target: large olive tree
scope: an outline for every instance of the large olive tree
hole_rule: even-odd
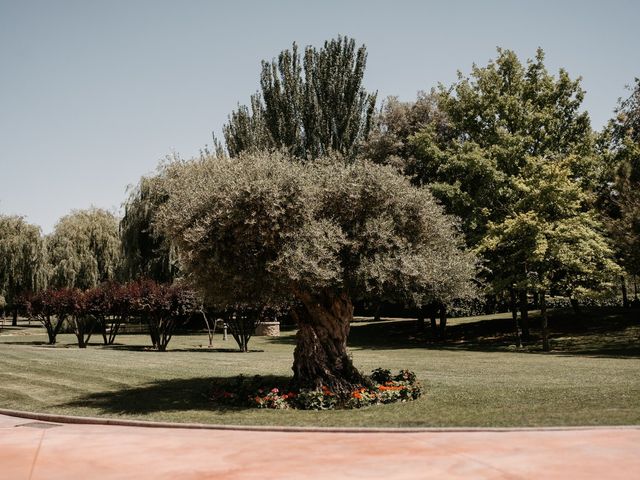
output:
[[[263,304],[291,300],[296,302],[292,314],[298,324],[297,345],[294,355],[294,385],[305,388],[328,387],[340,394],[346,394],[365,381],[350,359],[346,346],[353,310],[353,301],[383,295],[414,305],[422,305],[436,299],[443,302],[472,295],[476,261],[471,254],[462,250],[454,219],[445,215],[428,191],[411,185],[408,179],[391,168],[362,161],[350,164],[338,159],[323,159],[310,163],[300,163],[280,154],[257,153],[233,159],[206,158],[169,167],[167,185],[169,197],[158,213],[158,225],[178,248],[185,273],[204,293],[208,300],[221,304]]]

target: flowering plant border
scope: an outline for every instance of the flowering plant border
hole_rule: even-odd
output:
[[[296,391],[281,385],[269,385],[267,380],[259,376],[251,377],[239,376],[234,378],[227,384],[214,386],[210,397],[212,401],[232,406],[269,409],[331,410],[340,408],[349,409],[367,407],[373,405],[416,400],[422,395],[422,386],[417,380],[415,374],[408,370],[400,370],[398,374],[392,375],[389,370],[375,369],[369,378],[371,382],[371,386],[363,386],[353,391],[347,399],[340,398],[324,385],[319,389],[304,389]]]

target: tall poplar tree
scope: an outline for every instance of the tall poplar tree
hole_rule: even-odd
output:
[[[267,148],[285,149],[291,154],[300,158],[316,158],[335,151],[349,158],[354,158],[361,143],[368,135],[375,106],[376,94],[370,94],[362,87],[367,55],[365,45],[356,48],[355,40],[340,36],[325,42],[321,49],[307,45],[302,56],[295,42],[291,49],[282,51],[276,60],[262,62],[260,81],[261,91],[251,97],[251,107],[241,106],[229,116],[229,121],[224,127],[224,136],[230,156],[236,156],[243,151],[258,151]]]

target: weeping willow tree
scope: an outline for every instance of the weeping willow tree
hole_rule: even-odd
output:
[[[330,152],[337,152],[352,159],[370,130],[377,94],[370,94],[362,87],[367,55],[365,46],[356,47],[355,40],[340,36],[325,43],[321,49],[307,45],[302,56],[294,42],[291,50],[283,50],[277,59],[270,62],[263,61],[260,80],[261,92],[251,96],[251,107],[241,106],[229,116],[229,121],[224,127],[224,135],[229,153],[233,158],[243,151],[257,151],[273,148],[283,148],[296,157],[305,158],[317,158]]]
[[[126,279],[131,280],[142,278],[149,278],[161,283],[173,280],[177,274],[178,268],[170,243],[155,227],[155,216],[159,207],[166,201],[167,197],[162,188],[162,172],[157,175],[150,177],[142,177],[139,183],[131,192],[124,205],[125,212],[119,227],[122,251],[123,271]]]
[[[55,227],[54,232],[48,237],[48,253],[51,272],[50,283],[53,288],[73,288],[86,289],[94,287],[101,283],[115,278],[119,267],[120,259],[120,242],[118,234],[118,221],[114,215],[107,211],[95,208],[75,211],[59,220]]]
[[[46,249],[42,235],[39,227],[27,223],[21,216],[0,216],[0,297],[4,297],[3,308],[11,309],[13,316],[13,325],[17,324],[18,304],[19,296],[27,292],[34,292],[40,290],[46,286],[47,274]]]

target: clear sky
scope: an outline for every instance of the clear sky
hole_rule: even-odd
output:
[[[127,185],[136,183],[140,176],[153,171],[159,160],[173,151],[188,159],[211,141],[211,131],[219,135],[228,113],[258,88],[259,60],[272,58],[293,43],[319,45],[341,33],[367,45],[369,54],[365,82],[368,89],[378,90],[380,97],[394,94],[405,100],[415,99],[416,91],[454,82],[457,69],[467,73],[473,62],[483,65],[494,56],[496,46],[513,49],[524,59],[532,57],[539,45],[546,51],[547,65],[553,73],[563,66],[573,77],[582,76],[587,95],[583,106],[590,112],[593,126],[600,129],[611,116],[617,100],[640,73],[640,1],[388,1],[303,1],[89,0],[63,1],[0,0],[0,214],[22,214],[49,233],[60,216],[91,205],[118,211],[126,195]]]

